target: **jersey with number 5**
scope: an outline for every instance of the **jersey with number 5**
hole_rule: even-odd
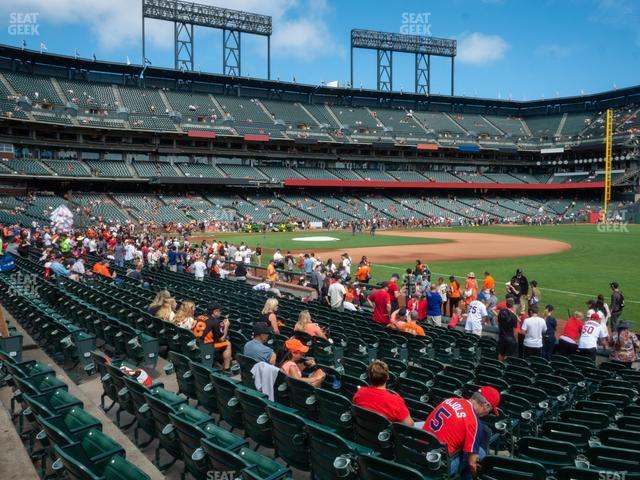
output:
[[[433,434],[443,443],[447,445],[449,456],[460,452],[471,453],[478,453],[479,449],[479,435],[478,420],[471,403],[467,399],[451,398],[439,404],[431,413],[425,422],[423,429]]]

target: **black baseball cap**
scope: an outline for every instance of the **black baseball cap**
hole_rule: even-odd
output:
[[[273,330],[270,325],[265,322],[255,322],[253,332],[255,336],[263,334],[272,334]]]
[[[610,286],[615,289],[615,288],[619,288],[619,283],[614,281],[610,283]]]
[[[551,312],[555,310],[554,306],[550,304],[546,305],[545,309],[549,312]]]

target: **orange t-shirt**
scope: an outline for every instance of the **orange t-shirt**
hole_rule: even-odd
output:
[[[106,266],[101,263],[97,262],[94,266],[92,270],[95,274],[101,275],[107,277],[111,277],[111,274]]]
[[[277,273],[275,267],[271,264],[270,263],[267,267],[267,280],[272,281],[277,281],[278,278]]]
[[[493,277],[489,275],[490,276],[485,277],[484,281],[483,282],[483,290],[493,290],[495,286],[495,281]]]
[[[423,328],[419,325],[417,323],[411,322],[401,322],[404,324],[399,327],[399,330],[406,333],[414,334],[418,336],[425,336],[425,332]]]
[[[450,290],[449,297],[452,298],[460,298],[461,294],[460,291],[460,287],[459,283],[456,281],[450,283],[450,287],[451,291]]]
[[[359,267],[356,276],[360,282],[365,282],[367,281],[367,277],[370,272],[370,267],[366,265]]]

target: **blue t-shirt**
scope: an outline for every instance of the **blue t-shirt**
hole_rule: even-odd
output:
[[[269,347],[257,340],[253,339],[246,343],[244,347],[243,354],[257,361],[269,362],[270,358],[274,351]]]
[[[442,298],[437,291],[430,291],[427,295],[428,307],[427,316],[441,316],[441,310]]]
[[[547,338],[551,338],[555,339],[556,334],[557,322],[556,318],[552,316],[548,316],[546,319],[546,327],[547,327],[546,331],[543,335],[543,337]]]
[[[168,252],[168,264],[171,265],[176,265],[177,257],[178,253],[175,251],[172,250]]]
[[[313,261],[311,258],[308,258],[304,260],[303,266],[305,273],[309,273],[308,274],[312,273],[313,269],[314,262]]]

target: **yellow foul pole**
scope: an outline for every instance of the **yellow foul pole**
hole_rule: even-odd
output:
[[[613,109],[607,109],[606,114],[606,140],[605,163],[605,188],[603,206],[603,212],[602,221],[606,223],[608,210],[608,204],[611,199],[611,184],[612,156],[613,116]]]

